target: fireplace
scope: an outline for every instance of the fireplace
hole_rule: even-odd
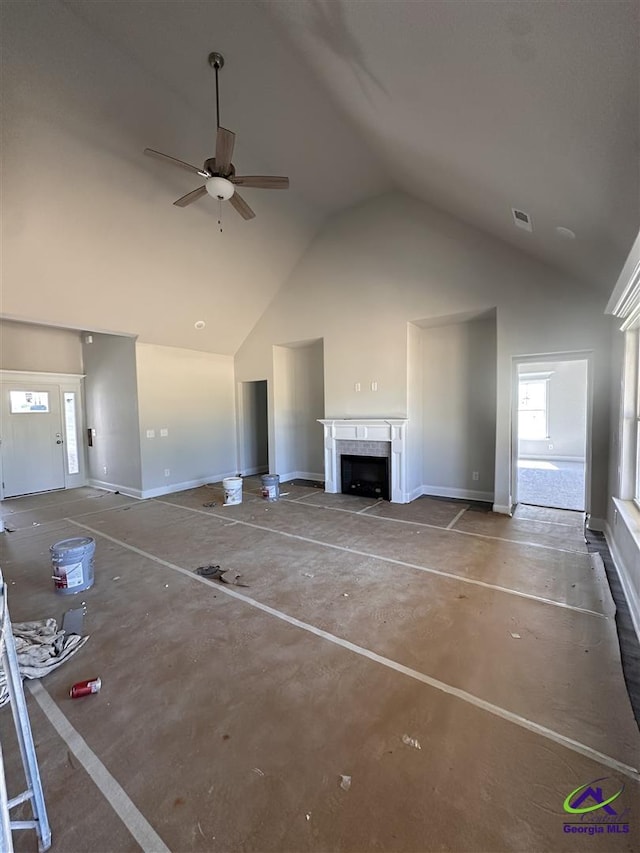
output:
[[[341,490],[343,494],[350,494],[359,496],[389,500],[389,461],[387,457],[343,454],[340,456],[341,468]]]
[[[406,432],[407,420],[403,418],[356,418],[352,419],[323,419],[319,421],[324,427],[324,457],[325,491],[330,494],[343,492],[341,456],[369,457],[374,456],[387,467],[388,499],[396,503],[408,503],[410,499],[407,487]]]

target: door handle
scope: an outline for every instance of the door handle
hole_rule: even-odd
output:
[[[56,444],[60,445],[63,444],[63,440],[59,439],[56,442]]]

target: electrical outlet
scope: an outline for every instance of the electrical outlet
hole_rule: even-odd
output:
[[[361,390],[361,384],[360,382],[356,382],[354,385],[354,388],[355,392],[360,392]]]
[[[377,381],[373,380],[375,381],[371,381],[370,387],[371,389],[371,391],[376,392],[378,389],[378,385]]]
[[[169,432],[168,428],[161,428],[160,431],[160,437],[168,437]]]
[[[477,471],[473,471],[472,474],[472,480],[477,481],[479,480],[479,472]]]
[[[151,429],[147,429],[146,432],[146,438],[151,439],[155,438],[155,430]]]
[[[170,469],[166,468],[164,470],[164,475],[165,477],[169,477],[170,475]]]

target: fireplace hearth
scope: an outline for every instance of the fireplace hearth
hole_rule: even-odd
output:
[[[389,500],[389,457],[342,454],[340,458],[341,470],[341,487],[342,493],[380,499]]]

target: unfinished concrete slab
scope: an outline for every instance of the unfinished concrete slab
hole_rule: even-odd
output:
[[[28,693],[56,851],[154,849],[155,837],[170,850],[501,850],[583,851],[584,834],[565,830],[564,799],[576,788],[604,776],[625,783],[624,806],[631,809],[639,794],[640,740],[622,678],[611,601],[604,576],[587,554],[473,535],[305,504],[307,500],[267,502],[256,496],[235,507],[203,507],[209,488],[83,515],[61,502],[57,525],[2,536],[2,567],[10,588],[13,621],[61,615],[79,597],[56,595],[51,581],[48,549],[51,536],[93,535],[97,542],[95,586],[80,595],[88,609],[84,624],[92,639],[73,659],[42,681],[42,692]],[[640,841],[631,811],[628,833],[604,832],[588,840],[600,850],[632,850]],[[197,576],[194,569],[211,561],[242,577],[249,587],[224,586]],[[69,684],[98,674],[104,681],[101,693],[83,700],[68,699]],[[398,552],[447,567],[447,575],[389,561]],[[506,563],[512,590],[498,590],[492,565]],[[125,819],[111,804],[121,792],[134,809]],[[78,758],[78,737],[89,749],[88,770]],[[35,840],[24,833],[17,849],[34,850]],[[349,549],[349,534],[372,553]],[[72,728],[57,731],[57,710]],[[100,766],[108,770],[116,787],[105,783]],[[3,745],[8,715],[0,713]],[[8,765],[15,767],[16,750],[9,747]],[[531,589],[550,590],[548,602]],[[342,776],[352,777],[347,791],[340,785]]]

